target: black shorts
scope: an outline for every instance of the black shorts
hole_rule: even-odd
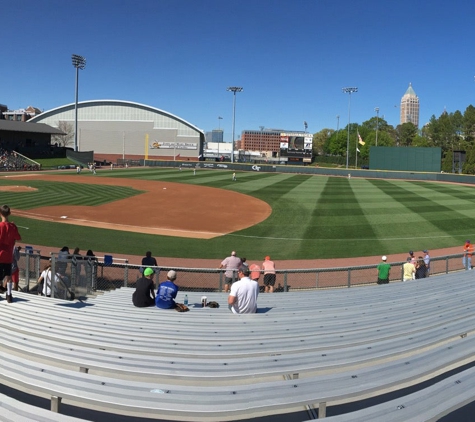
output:
[[[12,272],[11,270],[12,264],[10,263],[0,263],[0,282],[3,281],[4,277],[7,276],[11,276]]]
[[[264,274],[264,285],[267,286],[274,286],[275,284],[276,278],[276,274]]]
[[[225,284],[227,284],[232,285],[236,280],[237,282],[237,279],[233,277],[225,277]]]

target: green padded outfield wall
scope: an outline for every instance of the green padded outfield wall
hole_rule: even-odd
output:
[[[407,171],[430,172],[441,172],[441,147],[432,148],[416,147],[379,147],[371,146],[370,151],[369,169],[374,170],[384,170]]]

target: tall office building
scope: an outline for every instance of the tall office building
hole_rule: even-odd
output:
[[[215,129],[210,132],[206,132],[206,141],[209,142],[213,142],[220,143],[224,142],[223,137],[224,139],[224,131],[220,129]]]
[[[411,122],[417,127],[419,126],[419,99],[416,94],[412,87],[412,84],[410,83],[408,88],[403,96],[401,100],[400,109],[400,124]]]

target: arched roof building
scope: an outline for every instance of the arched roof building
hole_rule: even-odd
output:
[[[78,103],[78,151],[94,151],[95,158],[158,159],[172,159],[176,157],[180,159],[198,160],[202,155],[205,136],[203,131],[185,120],[165,111],[149,106],[128,101],[112,100],[93,100]],[[44,123],[57,128],[60,122],[69,123],[74,129],[75,119],[75,104],[73,103],[46,111],[31,119],[30,122]]]

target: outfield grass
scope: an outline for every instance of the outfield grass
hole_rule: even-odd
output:
[[[416,251],[461,245],[467,238],[475,238],[472,222],[475,217],[475,192],[473,187],[444,184],[390,180],[378,180],[271,173],[239,172],[237,182],[231,182],[231,170],[199,170],[194,177],[191,170],[179,171],[174,169],[146,168],[147,169],[101,170],[96,177],[134,178],[193,184],[232,190],[259,198],[271,205],[273,211],[269,218],[256,226],[221,237],[207,240],[138,234],[57,224],[15,217],[14,222],[28,229],[21,229],[24,242],[59,247],[64,245],[109,252],[141,255],[149,248],[158,256],[209,258],[220,259],[234,249],[241,255],[257,261],[269,254],[275,259],[302,259],[348,257],[400,253],[412,249]],[[25,209],[49,205],[77,204],[93,206],[139,193],[129,188],[94,185],[80,185],[15,179],[15,181],[1,180],[0,184],[23,184],[39,188],[38,193],[18,193],[2,192],[2,201],[14,208]],[[200,203],[198,198],[190,198],[190,206],[213,206]]]

